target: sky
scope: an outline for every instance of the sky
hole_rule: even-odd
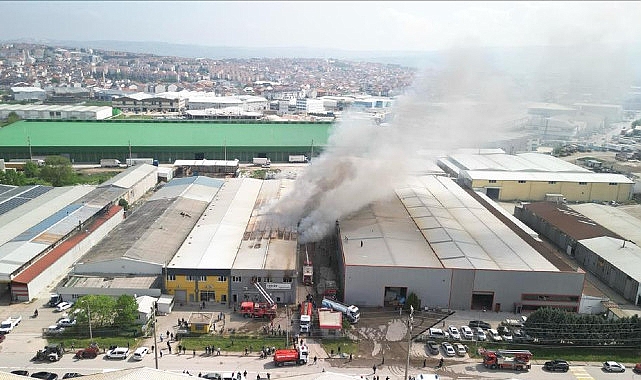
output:
[[[641,1],[617,2],[505,2],[501,1],[483,2],[449,2],[328,1],[205,1],[201,2],[173,1],[110,2],[106,1],[24,1],[2,2],[0,6],[4,16],[0,28],[0,39],[5,41],[20,39],[88,41],[97,40],[146,41],[229,47],[289,47],[332,48],[357,51],[429,51],[447,49],[453,46],[494,47],[550,46],[600,42],[606,44],[639,44],[641,40]]]

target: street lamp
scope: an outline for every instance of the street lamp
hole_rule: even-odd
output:
[[[92,329],[91,324],[91,319],[89,306],[87,304],[87,312],[88,320],[89,330],[90,338],[90,342],[93,343]]]
[[[152,316],[153,336],[154,340],[153,344],[155,361],[155,369],[158,369],[158,351],[157,347],[156,330],[156,315],[157,303],[154,303],[154,306],[152,306]]]

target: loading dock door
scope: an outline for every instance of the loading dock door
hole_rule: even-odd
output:
[[[472,301],[471,310],[492,310],[494,299],[494,293],[490,292],[485,293],[472,293]]]
[[[486,188],[486,194],[490,199],[497,200],[499,199],[500,192],[500,188]]]
[[[187,298],[187,291],[185,290],[176,290],[175,293],[175,301],[182,302],[186,302]]]

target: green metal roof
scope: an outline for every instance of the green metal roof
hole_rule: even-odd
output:
[[[178,147],[221,146],[252,147],[256,146],[267,147],[306,146],[312,145],[322,147],[326,144],[333,125],[329,123],[240,123],[196,122],[105,121],[19,121],[0,129],[0,147],[26,147],[29,139],[32,147],[71,147],[75,146],[94,147],[119,147],[131,145],[139,147]]]

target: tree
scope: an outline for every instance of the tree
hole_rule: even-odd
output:
[[[71,163],[66,157],[58,156],[50,156],[45,159],[45,165],[40,171],[40,177],[44,180],[50,182],[54,186],[63,186],[73,184],[73,171]]]
[[[88,326],[89,324],[88,315],[90,315],[92,328],[109,326],[113,325],[116,311],[116,301],[113,297],[106,295],[87,295],[78,299],[74,305],[73,309],[78,311],[76,319],[79,326]]]
[[[39,175],[39,168],[37,164],[31,161],[27,161],[24,166],[24,173],[27,178],[37,178]]]
[[[412,307],[413,305],[415,311],[420,309],[421,302],[417,295],[413,292],[410,292],[406,299],[406,301],[404,307],[405,309],[409,309],[411,305]]]
[[[12,170],[7,170],[4,172],[0,171],[0,184],[19,186],[25,185],[26,181],[25,175],[23,173]]]
[[[121,327],[126,327],[134,323],[138,316],[138,306],[136,301],[134,297],[130,295],[121,295],[116,301],[116,315],[114,319],[114,325]]]
[[[7,124],[11,124],[15,122],[20,120],[20,119],[19,115],[15,112],[13,112],[13,111],[9,113],[7,117]]]
[[[120,200],[119,198],[118,205],[121,207],[126,211],[129,209],[129,204],[127,200],[123,198],[121,198]]]

